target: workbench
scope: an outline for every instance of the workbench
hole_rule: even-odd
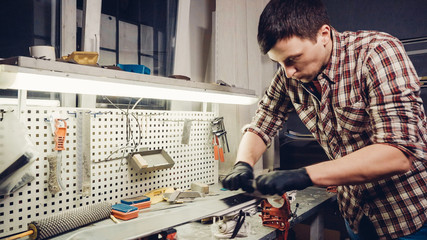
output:
[[[300,223],[309,218],[314,218],[310,224],[310,240],[314,240],[323,239],[323,208],[328,204],[333,204],[336,200],[336,194],[330,193],[323,188],[314,187],[310,187],[298,192],[297,191],[296,200],[291,203],[291,211],[296,213],[297,217],[290,220],[291,228],[297,224]],[[192,240],[203,239],[215,239],[212,232],[212,224],[202,224],[199,222],[192,222],[176,227],[178,239]],[[250,230],[248,237],[240,239],[260,239],[265,240],[276,239],[278,232],[273,228],[263,226],[261,217],[259,215],[262,213],[258,213],[251,216],[246,216],[245,221],[249,222]],[[298,204],[298,208],[295,212],[297,202]]]
[[[149,236],[158,232],[173,228],[177,231],[178,239],[186,239],[190,240],[203,239],[215,239],[211,229],[215,227],[211,224],[203,224],[196,220],[209,216],[221,216],[228,213],[238,212],[241,209],[256,205],[261,200],[247,195],[241,191],[222,191],[218,185],[210,185],[210,194],[202,198],[196,198],[194,201],[181,204],[170,204],[165,202],[161,202],[153,205],[149,208],[140,210],[139,218],[115,224],[112,220],[108,219],[60,235],[54,238],[54,240],[77,239],[81,240],[86,239],[134,239]],[[299,206],[296,212],[297,217],[290,220],[291,227],[309,218],[314,218],[310,225],[311,239],[323,239],[323,227],[322,208],[336,201],[336,194],[328,193],[324,188],[310,187],[296,193],[296,200],[291,203],[291,211],[295,213],[295,209],[297,202]],[[276,229],[262,226],[260,212],[254,215],[245,217],[252,229],[246,239],[275,239],[276,235]]]

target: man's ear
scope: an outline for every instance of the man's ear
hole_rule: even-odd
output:
[[[331,27],[329,25],[325,24],[319,29],[318,34],[318,36],[321,43],[324,45],[328,44],[331,38],[330,36],[331,32]]]

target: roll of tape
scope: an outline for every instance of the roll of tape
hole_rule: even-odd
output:
[[[234,229],[236,225],[236,221],[232,220],[225,222],[224,221],[220,221],[218,224],[218,231],[221,233],[228,233],[233,232]]]
[[[30,47],[29,48],[30,56],[47,60],[55,61],[56,59],[55,52],[55,48],[51,46],[32,46]]]

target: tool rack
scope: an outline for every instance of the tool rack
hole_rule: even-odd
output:
[[[211,112],[156,111],[140,110],[129,111],[137,118],[129,118],[135,141],[141,143],[139,147],[151,150],[164,149],[176,163],[172,168],[146,172],[136,171],[124,158],[133,148],[125,149],[112,153],[126,144],[126,134],[123,127],[126,123],[126,117],[122,111],[115,109],[94,109],[43,107],[26,107],[22,112],[29,136],[34,143],[41,156],[32,164],[32,172],[35,177],[33,181],[9,196],[0,195],[0,238],[27,230],[27,223],[66,210],[104,201],[117,203],[124,198],[142,194],[158,188],[171,187],[189,189],[192,182],[200,182],[208,184],[217,182],[218,176],[218,161],[213,160],[213,149],[211,143],[211,130],[210,121],[216,116]],[[62,154],[63,164],[61,177],[66,189],[54,195],[48,191],[48,155],[55,153],[52,131],[47,120],[54,112],[67,121],[67,134]],[[90,118],[90,192],[89,196],[83,196],[78,190],[78,172],[76,168],[79,151],[77,137],[77,120],[75,113],[83,110]],[[181,144],[181,135],[185,119],[191,119],[193,123],[188,146]],[[17,109],[9,106],[4,114],[15,114]]]

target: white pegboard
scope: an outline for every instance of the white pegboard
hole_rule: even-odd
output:
[[[40,154],[39,158],[32,164],[32,172],[35,177],[33,181],[9,196],[0,196],[0,238],[27,230],[27,223],[66,210],[103,201],[118,203],[121,199],[133,196],[138,196],[155,189],[165,187],[173,187],[185,189],[189,189],[192,182],[200,182],[208,184],[216,183],[218,178],[218,161],[214,160],[213,153],[210,121],[216,116],[212,112],[189,112],[134,110],[128,112],[115,109],[84,109],[90,116],[90,123],[91,189],[89,197],[82,197],[77,187],[77,172],[78,141],[76,112],[83,109],[66,108],[29,107],[22,112],[22,118],[27,126],[30,137]],[[53,113],[67,120],[67,133],[65,141],[66,150],[62,151],[62,172],[61,177],[66,189],[54,195],[48,191],[48,175],[49,167],[47,156],[58,153],[54,150],[54,140],[50,123],[46,121]],[[120,157],[132,151],[146,149],[150,150],[164,149],[176,163],[172,168],[148,172],[139,172]],[[192,120],[189,145],[180,144],[185,120]],[[120,149],[128,143],[129,148]]]

